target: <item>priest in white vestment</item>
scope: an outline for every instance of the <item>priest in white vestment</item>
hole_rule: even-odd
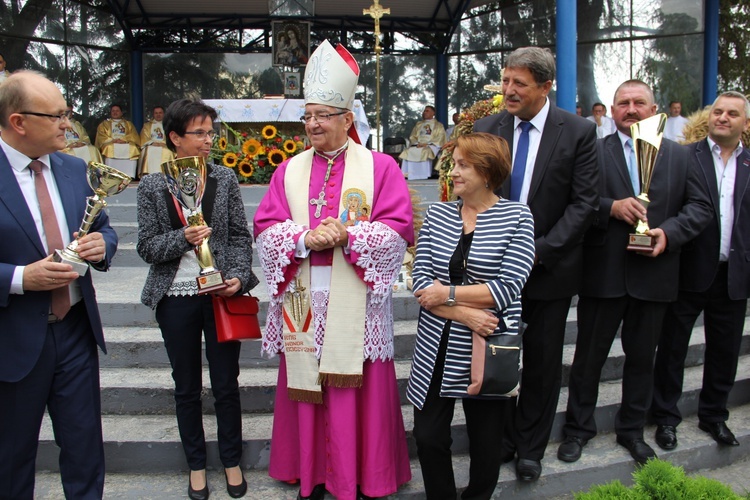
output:
[[[399,157],[402,161],[401,165],[402,171],[409,180],[427,179],[431,176],[433,162],[440,149],[446,141],[446,133],[444,127],[435,117],[435,107],[427,105],[422,114],[422,120],[416,124],[410,136],[410,147],[403,152]]]
[[[69,127],[65,130],[66,148],[61,152],[75,156],[84,160],[87,164],[92,161],[101,163],[103,161],[99,150],[91,144],[90,137],[81,123],[73,118],[71,113],[69,121]],[[73,110],[72,106],[68,106],[68,110],[72,113]]]
[[[137,161],[140,156],[140,139],[133,123],[123,118],[123,112],[121,106],[113,103],[110,108],[110,118],[104,121],[98,126],[95,145],[100,151],[105,163],[119,170],[132,177],[136,176]]]

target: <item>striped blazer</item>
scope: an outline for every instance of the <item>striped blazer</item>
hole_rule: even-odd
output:
[[[535,253],[533,217],[527,205],[502,199],[486,211],[477,215],[476,227],[467,261],[467,281],[472,284],[487,283],[496,305],[494,312],[502,317],[508,329],[508,334],[518,334],[521,317],[521,292],[532,267]],[[436,279],[445,285],[449,284],[449,262],[459,242],[463,225],[457,202],[432,204],[428,211],[418,239],[416,259],[413,271],[414,291],[426,288]],[[423,406],[433,373],[442,332],[447,320],[421,308],[411,372],[407,389],[407,397],[419,410]],[[465,398],[470,380],[472,333],[468,327],[454,320],[450,327],[445,365],[440,392],[441,397]]]

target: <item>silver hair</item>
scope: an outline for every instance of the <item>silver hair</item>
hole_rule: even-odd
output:
[[[746,119],[750,119],[750,101],[748,101],[747,97],[741,93],[736,91],[727,91],[720,94],[716,99],[711,106],[711,110],[715,106],[719,98],[724,97],[734,98],[741,99],[744,103]]]
[[[532,47],[523,47],[515,50],[508,56],[505,62],[505,67],[512,68],[525,68],[529,70],[537,84],[542,84],[548,81],[554,81],[555,77],[556,67],[554,57],[548,48]]]

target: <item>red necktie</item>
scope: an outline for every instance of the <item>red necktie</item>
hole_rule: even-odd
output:
[[[34,172],[34,179],[35,187],[42,218],[43,225],[46,236],[48,250],[51,254],[54,250],[62,250],[64,246],[57,219],[44,176],[42,172],[43,163],[35,159],[29,164],[29,168]],[[70,308],[70,296],[68,286],[64,286],[51,291],[51,311],[58,319],[62,319],[66,315]]]

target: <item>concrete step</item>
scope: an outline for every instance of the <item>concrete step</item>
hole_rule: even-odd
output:
[[[171,382],[168,369],[152,370],[113,370],[102,377],[103,421],[108,470],[119,472],[152,472],[184,469],[185,465],[173,412]],[[276,369],[270,367],[244,371],[241,375],[244,438],[247,445],[242,459],[245,468],[267,468],[272,418],[270,411],[275,391]],[[600,383],[598,406],[595,415],[598,429],[602,434],[614,430],[614,419],[621,397],[620,381]],[[678,407],[686,418],[696,413],[698,396],[702,382],[702,367],[698,366],[685,369],[684,391]],[[750,355],[741,356],[735,385],[730,395],[729,406],[744,407],[750,405]],[[41,470],[57,470],[57,451],[49,420],[45,418],[40,436],[38,464]],[[408,436],[410,452],[414,458],[415,446],[410,432],[413,427],[413,409],[403,397],[405,374],[409,368],[409,362],[398,362],[397,368],[402,396],[402,411]],[[562,389],[551,437],[552,442],[547,451],[548,461],[556,456],[556,442],[563,438],[562,429],[567,401],[567,389]],[[211,466],[218,467],[215,420],[209,413],[211,402],[207,396],[204,400],[205,424]],[[468,447],[461,405],[457,404],[453,425],[454,453],[467,453]],[[684,429],[688,429],[690,425],[682,424],[680,428],[680,440]],[[744,425],[750,433],[750,421],[746,421]],[[734,420],[730,420],[730,426],[735,430]],[[253,387],[247,387],[251,376]],[[137,375],[138,380],[128,380]]]
[[[97,294],[99,308],[104,327],[154,327],[156,324],[153,311],[140,302],[141,292],[145,283],[148,272],[148,267],[113,267],[107,272],[92,271],[92,276]],[[419,307],[411,292],[407,291],[399,291],[393,293],[393,313],[395,321],[413,319],[418,317]],[[265,325],[266,304],[268,300],[267,288],[262,278],[262,271],[259,266],[252,269],[262,282],[250,292],[260,299],[259,318],[261,325]]]
[[[574,492],[585,491],[597,484],[602,484],[617,479],[626,484],[631,485],[634,467],[622,462],[623,458],[619,456],[595,466],[576,468],[558,461],[561,470],[553,469],[554,465],[545,462],[545,473],[537,485],[529,486],[521,485],[514,481],[512,464],[501,466],[501,476],[496,490],[492,498],[498,500],[507,498],[561,500],[573,499]],[[697,433],[691,447],[680,454],[676,450],[661,457],[678,466],[683,467],[688,475],[706,477],[720,481],[731,486],[736,494],[745,496],[750,489],[750,476],[746,475],[750,467],[750,457],[747,449],[735,448],[730,449],[714,447],[711,441]],[[186,497],[187,472],[149,473],[114,473],[108,472],[105,481],[104,497],[108,499],[181,499]],[[291,500],[297,497],[298,486],[277,481],[269,477],[265,471],[252,470],[244,472],[249,486],[246,500]],[[52,472],[37,472],[35,498],[39,500],[56,500],[64,497],[58,473]],[[421,499],[425,498],[419,461],[411,460],[412,480],[384,500]],[[228,500],[232,498],[225,492],[223,471],[210,469],[207,474],[211,497],[218,500]],[[469,459],[462,454],[453,457],[454,472],[458,486],[465,487],[468,481]],[[590,443],[590,447],[600,440],[607,443],[615,443],[612,436],[600,436]],[[747,431],[743,436],[747,442]]]
[[[100,355],[100,364],[102,368],[131,368],[170,367],[160,330],[156,327],[107,327],[105,331],[108,353]],[[395,359],[400,360],[410,360],[413,353],[417,324],[417,320],[403,320],[394,322],[394,341]],[[240,358],[240,365],[243,369],[264,366],[277,366],[279,362],[261,356],[259,339],[243,341]]]

